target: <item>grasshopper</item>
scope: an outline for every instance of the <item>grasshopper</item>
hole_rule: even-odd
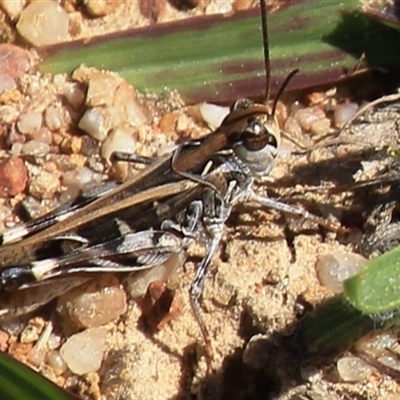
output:
[[[200,241],[205,245],[206,253],[198,268],[190,290],[191,305],[205,341],[209,345],[209,335],[200,313],[199,301],[208,269],[219,248],[224,226],[234,206],[240,203],[252,203],[267,208],[307,218],[330,229],[339,229],[336,225],[303,209],[286,204],[257,193],[254,189],[257,183],[268,181],[270,172],[277,157],[281,134],[275,115],[278,100],[289,81],[297,71],[293,71],[284,82],[271,107],[244,99],[236,101],[218,129],[201,139],[185,143],[173,152],[155,160],[121,156],[129,160],[140,160],[150,164],[134,177],[122,184],[110,183],[101,188],[93,189],[58,209],[28,223],[4,232],[0,237],[0,293],[31,288],[53,279],[99,272],[133,272],[159,265],[174,253],[185,250],[192,241]],[[268,101],[269,93],[270,72],[265,0],[260,0],[261,7],[267,84],[266,89]]]

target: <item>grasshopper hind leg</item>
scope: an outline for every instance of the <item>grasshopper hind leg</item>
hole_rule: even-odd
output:
[[[314,222],[319,225],[331,231],[341,233],[347,233],[348,229],[341,226],[334,222],[319,216],[313,214],[299,207],[288,204],[275,199],[269,198],[268,197],[256,194],[253,190],[248,190],[245,194],[239,201],[246,202],[252,202],[261,206],[267,209],[271,209],[279,211],[288,214],[301,217]]]
[[[142,156],[138,154],[132,153],[123,152],[119,151],[116,151],[111,154],[111,162],[118,162],[122,161],[125,162],[141,164],[148,165],[152,164],[153,162],[157,160],[157,158],[153,157]]]

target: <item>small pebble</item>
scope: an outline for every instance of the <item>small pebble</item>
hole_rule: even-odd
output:
[[[23,206],[29,216],[33,219],[38,217],[44,214],[44,211],[40,201],[33,197],[29,195],[28,194],[23,201]]]
[[[12,89],[10,90],[16,89],[16,84],[15,79],[8,75],[1,74],[0,77],[0,94],[4,93],[7,90]]]
[[[301,128],[306,131],[310,131],[312,124],[317,121],[321,119],[325,118],[325,115],[322,110],[321,110],[317,107],[309,107],[301,109],[300,109],[296,112],[294,118],[295,116],[296,121],[300,124]]]
[[[215,279],[213,284],[208,285],[206,289],[208,293],[207,296],[212,297],[213,302],[220,307],[229,307],[235,300],[237,293],[235,288],[227,279],[217,272]]]
[[[358,382],[362,380],[367,379],[375,370],[372,366],[367,363],[359,358],[355,357],[344,357],[339,359],[337,363],[337,369],[340,376],[343,381],[348,382]]]
[[[84,188],[86,185],[99,183],[100,184],[102,180],[102,175],[94,172],[88,167],[78,167],[72,170],[66,172],[62,176],[62,181],[64,186],[71,187],[76,187],[80,189]]]
[[[20,338],[20,342],[23,343],[32,343],[37,341],[39,337],[41,329],[37,326],[36,325],[28,324],[21,333]]]
[[[321,371],[315,365],[303,363],[305,364],[300,367],[300,372],[301,378],[302,380],[312,384],[313,383],[321,380]]]
[[[3,320],[15,319],[15,317],[27,314],[35,310],[39,307],[49,302],[69,290],[87,281],[88,277],[69,277],[66,278],[43,282],[40,286],[36,286],[19,291],[18,296],[16,296],[12,292],[10,296],[2,296],[0,299],[0,320],[2,321],[2,325],[4,324]]]
[[[64,324],[68,324],[69,330],[74,331],[78,329],[96,327],[103,325],[115,320],[122,314],[126,312],[127,303],[125,291],[121,288],[117,279],[110,275],[104,275],[99,278],[66,293],[58,299],[57,309],[58,313],[63,317]]]
[[[3,9],[11,20],[15,20],[18,18],[22,11],[26,3],[26,0],[1,0],[0,4]]]
[[[46,352],[44,349],[40,348],[33,347],[29,352],[27,356],[27,361],[33,366],[38,367],[43,363],[45,358]]]
[[[98,107],[94,108],[91,108],[86,111],[79,122],[78,127],[87,133],[95,139],[99,141],[103,141],[107,136],[110,130],[114,128],[119,124],[120,120],[116,115],[112,107]]]
[[[22,98],[22,94],[21,93],[18,89],[8,88],[3,91],[0,96],[0,102],[4,104],[12,104],[20,102]]]
[[[100,368],[106,343],[107,328],[102,327],[98,327],[94,328],[90,328],[71,336],[62,346],[60,352],[61,355],[71,371],[77,375],[81,375],[96,371]]]
[[[375,358],[378,358],[382,356],[386,350],[392,348],[397,344],[398,334],[391,331],[385,332],[374,332],[368,335],[364,336],[356,342],[355,347],[357,351],[367,353]]]
[[[0,75],[9,76],[13,78],[20,78],[30,70],[32,63],[31,54],[25,49],[21,47],[11,44],[7,43],[0,43],[0,57],[1,61],[0,66]],[[13,2],[18,2],[18,0],[10,0]]]
[[[61,186],[60,183],[60,173],[53,173],[55,172],[50,173],[42,170],[39,174],[32,178],[29,187],[29,193],[33,196],[38,199],[49,199],[53,198],[55,193],[59,191]]]
[[[344,103],[336,106],[334,112],[333,119],[335,128],[339,128],[339,129],[343,127],[343,125],[353,118],[356,113],[358,109],[358,105],[355,103]]]
[[[113,104],[115,93],[117,88],[120,83],[120,79],[113,75],[112,74],[98,71],[95,71],[90,74],[88,84],[88,88],[86,96],[86,104],[90,107],[106,106],[110,106]]]
[[[85,100],[85,93],[81,87],[81,85],[77,83],[71,83],[67,84],[64,90],[63,94],[68,102],[72,107],[76,109],[80,107],[84,104]]]
[[[50,145],[33,139],[23,144],[21,149],[21,153],[25,155],[30,155],[36,157],[43,157],[50,152]]]
[[[252,0],[234,0],[232,5],[235,11],[244,10],[245,10],[251,7],[253,3],[252,4]]]
[[[89,157],[87,161],[87,166],[97,173],[104,173],[105,169],[103,162],[99,162],[101,161],[96,157]]]
[[[28,172],[25,165],[23,160],[17,156],[13,156],[8,159],[4,160],[0,165],[0,197],[4,197],[15,196],[21,193],[25,190],[27,184],[28,178]]]
[[[6,350],[7,350],[10,338],[10,334],[8,333],[4,330],[0,330],[0,351],[2,352],[6,352]]]
[[[31,138],[36,141],[42,143],[44,143],[48,145],[52,144],[52,138],[53,138],[52,134],[48,128],[44,127],[41,128],[32,132],[31,134]]]
[[[99,144],[95,139],[90,136],[86,135],[82,137],[81,145],[81,149],[80,151],[84,156],[89,157],[97,156],[99,153]]]
[[[182,313],[183,305],[182,297],[173,290],[168,288],[166,283],[162,282],[151,282],[141,304],[142,313],[141,320],[150,331],[155,332],[164,329],[167,324],[178,317]]]
[[[64,190],[60,196],[60,203],[63,204],[72,201],[78,197],[81,193],[81,190],[75,185],[70,185],[72,186],[68,186],[66,190]]]
[[[367,261],[365,258],[358,254],[354,253],[347,253],[333,252],[335,253],[319,256],[316,263],[316,267],[318,278],[321,284],[330,289],[334,293],[339,293],[343,292],[343,281],[355,275],[363,268]]]
[[[165,282],[178,268],[182,266],[187,257],[182,253],[178,253],[172,255],[167,261],[159,266],[130,274],[124,281],[124,285],[127,291],[132,298],[138,298],[144,296],[151,282]]]
[[[103,16],[109,14],[120,4],[121,4],[122,0],[86,0],[84,3],[86,9],[90,15],[94,17],[98,17]]]
[[[284,131],[293,136],[294,137],[300,137],[301,133],[302,135],[302,131],[301,127],[295,118],[289,116],[285,122],[284,127]]]
[[[10,335],[17,336],[21,334],[21,332],[25,329],[26,325],[26,321],[22,318],[13,318],[11,319],[5,320],[1,320],[1,329],[5,331]]]
[[[17,142],[13,144],[12,143],[10,151],[11,155],[19,156],[21,154],[23,143]]]
[[[223,107],[216,105],[208,103],[202,103],[199,107],[200,113],[203,119],[210,127],[210,128],[215,129],[220,126],[225,117],[229,114],[229,107]]]
[[[42,113],[29,113],[25,114],[22,114],[19,118],[17,124],[18,131],[24,134],[26,134],[30,133],[35,130],[38,130],[42,125],[43,118]]]
[[[59,351],[55,350],[52,350],[48,351],[45,358],[47,363],[53,370],[56,375],[61,375],[68,369],[67,364],[61,355]]]
[[[61,337],[58,335],[54,333],[51,333],[47,342],[47,346],[50,350],[54,350],[60,347],[61,343]]]
[[[80,381],[78,377],[75,375],[71,375],[73,376],[69,376],[66,378],[64,387],[68,390],[69,387],[72,392],[77,387]]]
[[[13,106],[9,105],[0,105],[0,118],[3,124],[13,124],[18,117],[19,117],[19,113],[17,109]]]
[[[252,336],[247,344],[243,353],[243,362],[248,365],[258,370],[266,366],[271,355],[269,351],[270,346],[269,341],[266,335],[260,334]]]
[[[400,371],[400,361],[399,356],[400,355],[387,353],[387,354],[384,355],[378,358],[377,361],[388,367],[389,367],[397,371]]]
[[[166,135],[170,135],[175,133],[176,132],[176,128],[177,122],[179,118],[179,113],[176,111],[172,112],[167,112],[162,114],[159,124],[159,130],[165,134]]]
[[[70,148],[72,152],[72,153],[78,156],[82,156],[81,151],[83,148],[83,143],[84,141],[82,137],[72,136],[70,142]]]
[[[327,118],[321,118],[311,123],[310,130],[311,133],[318,135],[324,135],[328,133],[329,132],[330,124],[330,120]]]
[[[22,12],[16,26],[18,31],[27,41],[36,46],[50,45],[68,40],[69,17],[67,13],[57,2],[50,0],[42,0],[40,1],[31,2]]]
[[[25,87],[24,88],[25,94],[33,97],[33,98],[39,94],[42,94],[43,86],[43,82],[42,82],[38,79],[33,79],[29,81],[28,81]],[[44,104],[38,104],[38,106],[44,106]],[[43,109],[40,110],[43,111]]]
[[[101,154],[104,159],[109,163],[111,163],[110,158],[112,154],[116,151],[121,151],[129,153],[134,153],[136,148],[136,142],[133,137],[133,133],[132,129],[127,129],[117,128],[111,132],[103,142],[101,148]]]
[[[68,123],[68,117],[66,113],[66,110],[61,103],[57,102],[52,104],[45,109],[44,117],[46,125],[50,131],[58,131]]]
[[[140,98],[134,88],[126,82],[124,80],[116,90],[113,104],[120,119],[122,121],[129,124],[130,126],[135,127],[151,123],[151,118],[149,110],[145,101]]]

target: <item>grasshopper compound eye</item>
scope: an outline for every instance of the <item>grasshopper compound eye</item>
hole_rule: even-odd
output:
[[[278,141],[275,133],[267,125],[262,123],[259,119],[255,119],[250,121],[246,129],[242,134],[242,142],[247,151],[260,151],[266,147],[266,146],[270,146],[274,148],[278,148]]]

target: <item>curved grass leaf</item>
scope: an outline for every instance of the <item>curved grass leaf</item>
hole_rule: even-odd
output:
[[[386,329],[391,327],[400,323],[400,313],[394,312],[384,313],[373,316],[365,314],[353,307],[343,295],[338,295],[321,304],[314,312],[307,315],[303,320],[297,334],[297,341],[296,346],[301,349],[304,356],[332,356],[337,355],[351,347],[355,342],[368,333],[377,329]]]
[[[23,364],[0,351],[0,399],[5,400],[79,400],[79,398],[63,390],[50,381]]]
[[[355,308],[364,313],[369,314],[383,313],[393,311],[400,308],[400,247],[397,247],[384,254],[369,261],[360,273],[344,282],[344,292],[347,299]]]
[[[303,351],[307,355],[316,355],[320,356],[337,354],[345,350],[361,337],[373,329],[374,323],[368,316],[364,315],[357,310],[350,306],[342,296],[336,296],[322,304],[312,313],[307,315],[304,319],[299,330],[300,345]]]
[[[231,101],[243,97],[265,97],[265,76],[259,13],[258,9],[238,13],[231,17],[221,16],[200,17],[138,29],[72,43],[65,43],[38,49],[43,61],[40,66],[41,71],[55,73],[70,72],[82,63],[120,73],[126,80],[139,89],[162,93],[166,88],[178,90],[186,101],[192,102],[205,101]],[[276,89],[291,70],[299,67],[301,72],[290,84],[292,89],[331,83],[347,76],[345,71],[352,71],[361,57],[365,57],[367,67],[394,67],[400,65],[400,33],[369,18],[360,12],[358,0],[336,1],[307,1],[293,2],[278,12],[268,16],[272,83],[272,91]]]
[[[301,344],[307,354],[327,354],[340,352],[351,346],[354,342],[367,333],[378,328],[386,328],[400,324],[400,246],[369,261],[360,273],[344,282],[344,293],[333,298],[318,307],[316,311],[305,318],[300,329]]]

